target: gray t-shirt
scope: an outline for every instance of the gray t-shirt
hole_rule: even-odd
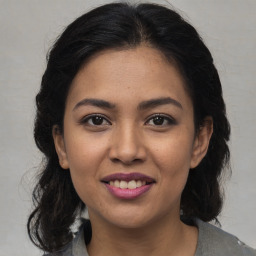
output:
[[[193,222],[198,227],[199,233],[198,241],[195,256],[256,256],[256,250],[249,247],[242,242],[236,237],[208,223],[206,223],[196,218]],[[84,237],[84,232],[85,234],[88,228],[88,233],[91,233],[89,221],[86,221],[80,228],[78,232],[72,242],[65,247],[62,251],[57,253],[47,254],[44,256],[89,256],[89,255],[86,249],[85,241],[89,239]]]

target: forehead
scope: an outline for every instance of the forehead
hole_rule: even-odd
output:
[[[94,55],[80,70],[73,80],[68,97],[68,100],[78,100],[82,97],[95,97],[106,98],[114,101],[120,99],[130,99],[131,102],[137,99],[140,100],[147,100],[147,98],[153,98],[166,96],[166,94],[179,100],[188,100],[189,97],[186,92],[184,80],[176,66],[167,61],[161,52],[152,48],[144,46],[140,46],[132,49],[112,50],[107,50]]]

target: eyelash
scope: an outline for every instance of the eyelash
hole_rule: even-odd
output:
[[[169,116],[162,114],[154,114],[154,115],[149,117],[146,122],[145,124],[155,126],[161,126],[174,125],[177,123],[175,119]],[[80,121],[79,123],[83,124],[87,124],[91,126],[100,126],[105,125],[107,124],[89,124],[89,120],[92,120],[92,118],[101,118],[101,120],[102,122],[106,121],[108,123],[107,125],[111,125],[111,123],[104,115],[98,114],[94,114],[87,116]],[[158,124],[160,125],[153,124],[149,124],[150,121],[154,119],[155,118],[163,118],[162,122],[167,121],[167,124]]]
[[[82,124],[87,124],[91,126],[100,126],[103,124],[96,125],[98,124],[94,125],[96,124],[89,124],[89,120],[93,118],[102,118],[104,123],[104,121],[107,121],[108,125],[111,125],[111,122],[109,121],[108,120],[104,115],[98,114],[94,114],[87,116],[83,118],[80,122]]]
[[[162,126],[171,125],[175,125],[177,123],[175,119],[167,115],[161,114],[154,114],[154,115],[150,117],[146,123],[146,124],[150,123],[148,122],[152,120],[155,118],[163,118],[164,121],[167,121],[167,124],[163,125],[159,124],[161,125],[151,125],[154,126]]]

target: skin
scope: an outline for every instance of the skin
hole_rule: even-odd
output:
[[[53,137],[60,164],[63,169],[70,169],[73,184],[80,198],[87,206],[92,225],[92,239],[87,248],[90,256],[103,255],[194,255],[196,248],[198,232],[196,228],[183,224],[180,220],[180,201],[182,192],[187,180],[189,169],[197,166],[206,154],[212,131],[212,124],[211,119],[196,133],[194,128],[193,109],[192,101],[185,89],[185,85],[182,77],[174,65],[167,62],[158,50],[145,46],[140,46],[134,49],[118,50],[107,50],[96,55],[86,64],[80,70],[73,81],[67,98],[64,119],[64,131],[63,135],[53,128]],[[155,183],[148,192],[132,200],[121,199],[112,195],[101,181],[105,176],[121,172],[125,173],[138,172],[154,178]],[[170,98],[176,101],[163,104],[150,106],[142,109],[137,107],[143,102],[160,98]],[[106,101],[113,105],[113,108],[100,107],[84,101],[92,98]],[[99,114],[103,117],[95,126],[95,119],[89,118],[92,114]],[[161,114],[158,124],[154,114]]]

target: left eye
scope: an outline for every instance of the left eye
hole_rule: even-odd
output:
[[[156,126],[163,126],[168,125],[175,124],[175,122],[172,118],[162,115],[156,115],[152,117],[146,122],[146,124]]]

